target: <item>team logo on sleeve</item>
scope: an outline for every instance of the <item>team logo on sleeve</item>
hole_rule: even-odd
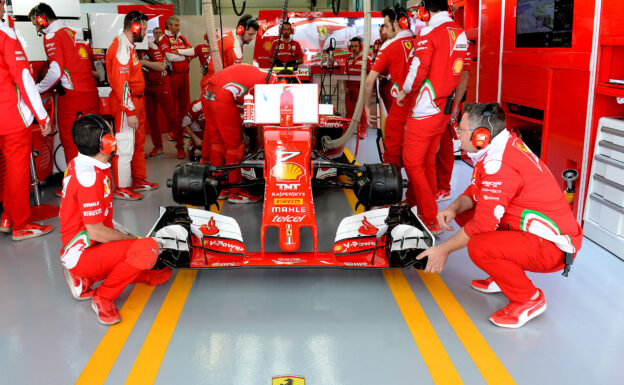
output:
[[[88,56],[88,54],[85,48],[84,47],[80,47],[78,52],[81,58],[86,59]]]
[[[457,58],[459,59],[456,59],[452,67],[454,76],[455,75],[457,75],[461,74],[464,64],[464,62],[462,58]]]
[[[104,192],[104,198],[108,197],[110,195],[111,191],[111,180],[106,176],[103,182]]]
[[[243,85],[233,82],[231,82],[224,85],[223,88],[233,94],[236,99],[247,92],[247,90]]]

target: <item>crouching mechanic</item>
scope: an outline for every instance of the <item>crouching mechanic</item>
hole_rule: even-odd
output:
[[[63,191],[60,210],[61,238],[63,245],[61,256],[64,272],[73,297],[78,300],[92,299],[92,307],[102,324],[111,325],[121,321],[121,317],[113,302],[128,284],[138,282],[156,285],[166,282],[172,274],[171,269],[149,270],[155,265],[159,252],[159,244],[152,238],[140,238],[117,229],[121,227],[113,221],[113,201],[111,175],[109,162],[116,147],[115,138],[111,135],[112,130],[106,121],[98,115],[86,115],[74,123],[72,131],[73,139],[79,151],[79,155],[68,165],[63,182]],[[97,289],[91,290],[91,284],[103,280]]]
[[[559,185],[545,164],[527,148],[523,141],[505,128],[505,116],[499,104],[477,104],[465,104],[459,135],[462,147],[474,162],[475,166],[471,184],[459,198],[437,216],[440,225],[446,230],[453,230],[449,225],[453,218],[462,228],[450,239],[423,252],[417,258],[429,257],[425,272],[441,273],[451,252],[467,246],[469,256],[475,264],[489,275],[488,279],[472,281],[472,287],[480,292],[491,293],[502,292],[509,300],[508,305],[491,315],[490,321],[500,327],[517,328],[543,312],[546,308],[544,293],[535,287],[524,271],[548,273],[563,269],[566,276],[574,256],[581,247],[582,231],[575,219]]]
[[[239,106],[243,105],[245,95],[254,93],[255,84],[265,84],[267,74],[254,66],[243,64],[235,64],[217,73],[209,80],[201,98],[202,107],[206,118],[206,128],[203,135],[202,156],[202,163],[209,163],[214,166],[239,163],[243,160],[245,149],[242,133],[242,121]],[[253,195],[241,188],[234,188],[229,191],[223,190],[218,199],[227,199],[231,203],[251,203],[260,201],[262,197]],[[236,169],[229,172],[228,177],[231,184],[241,182],[242,178],[240,169]],[[269,83],[275,83],[276,79],[272,74]]]
[[[197,160],[196,150],[200,151],[201,154],[205,124],[204,113],[200,99],[195,99],[191,104],[187,113],[182,120],[182,128],[185,134],[189,135],[191,139],[188,148],[189,159],[192,161]]]

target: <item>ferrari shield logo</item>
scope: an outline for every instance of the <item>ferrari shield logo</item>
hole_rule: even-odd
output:
[[[281,376],[283,377],[273,377],[272,380],[272,385],[305,385],[305,378],[303,377],[285,376]]]
[[[410,41],[406,41],[404,42],[403,43],[405,48],[409,51],[412,49],[412,42]]]
[[[327,36],[327,28],[325,27],[318,27],[318,31],[321,38],[321,39],[325,39]]]

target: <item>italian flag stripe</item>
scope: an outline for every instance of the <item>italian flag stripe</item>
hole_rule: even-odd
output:
[[[17,109],[23,122],[26,127],[28,127],[28,125],[20,107],[21,96],[19,90],[17,86],[15,86],[17,99]]]
[[[536,221],[540,222],[552,230],[555,235],[561,235],[561,231],[554,221],[549,218],[543,214],[537,211],[527,209],[522,212],[521,219],[521,227],[523,231],[527,231],[532,221]]]

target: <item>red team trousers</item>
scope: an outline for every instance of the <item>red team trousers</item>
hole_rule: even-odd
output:
[[[65,95],[59,96],[57,104],[57,121],[60,139],[64,152],[65,159],[67,164],[78,155],[78,150],[73,141],[72,132],[72,128],[79,112],[84,116],[88,114],[99,114],[99,98],[97,92],[82,92],[69,90],[65,90]]]
[[[439,149],[436,155],[436,165],[437,185],[437,189],[441,190],[450,191],[450,183],[455,160],[454,156],[453,139],[452,128],[449,124],[442,134],[439,146]]]
[[[83,277],[93,282],[104,280],[97,290],[98,296],[109,300],[113,300],[118,297],[128,284],[139,281],[144,282],[149,280],[147,276],[154,273],[148,270],[152,268],[157,260],[159,248],[155,240],[151,238],[143,238],[134,240],[126,240],[103,243],[86,248],[83,252],[76,266],[70,270],[79,277]]]
[[[206,118],[206,125],[203,136],[202,157],[204,161],[209,159],[211,165],[216,166],[233,163],[237,163],[241,162],[244,156],[244,147],[241,129],[242,123],[239,110],[235,102],[231,100],[231,96],[227,97],[221,97],[217,96],[215,101],[207,101],[202,97],[202,106],[204,110]],[[228,175],[228,179],[230,183],[235,183],[243,180],[239,169],[230,171]],[[218,116],[218,119],[209,119],[210,116]]]
[[[416,93],[411,93],[403,100],[403,106],[398,105],[395,98],[393,98],[393,102],[387,117],[385,124],[385,151],[383,157],[384,163],[389,163],[394,164],[400,168],[403,166],[402,154],[403,144],[403,137],[407,120],[412,108],[415,96],[413,95]]]
[[[353,115],[357,103],[359,92],[359,82],[347,82],[347,87],[350,91],[350,95],[345,93],[345,107],[346,117],[353,119]],[[360,119],[360,123],[358,128],[360,135],[364,135],[366,133],[367,125],[367,121],[364,109],[363,107]]]
[[[496,281],[505,296],[512,302],[525,303],[535,294],[537,290],[533,283],[526,275],[525,271],[547,273],[561,270],[565,267],[563,252],[554,243],[527,232],[519,231],[492,231],[475,235],[468,242],[468,254],[473,262]],[[459,226],[462,226],[472,218],[475,210],[470,210],[458,215],[455,219]]]
[[[189,74],[186,72],[183,73],[173,72],[169,77],[172,99],[175,107],[177,124],[173,127],[168,128],[172,130],[177,149],[178,148],[184,148],[183,135],[181,125],[183,118],[187,113],[190,105],[190,95]]]
[[[410,206],[416,205],[426,225],[435,222],[438,211],[435,195],[437,191],[437,182],[435,170],[436,166],[436,155],[443,131],[448,121],[448,115],[440,113],[429,118],[419,120],[413,119],[408,119],[404,135],[403,153],[403,161],[406,173],[409,181],[406,196],[407,201]]]
[[[130,168],[125,164],[120,164],[118,156],[114,156],[111,161],[114,181],[117,188],[130,188],[124,184],[120,185],[119,173],[126,173],[130,172],[133,183],[140,181],[144,181],[146,178],[145,153],[144,149],[146,125],[146,117],[144,101],[144,97],[133,95],[132,97],[135,107],[136,115],[139,121],[139,129],[134,131],[134,152],[130,164]],[[123,124],[127,124],[127,114],[120,110],[117,111],[115,107],[121,104],[115,100],[112,92],[111,94],[111,105],[113,109],[115,132],[119,132]]]
[[[6,214],[13,223],[13,230],[19,230],[29,221],[30,215],[30,199],[29,192],[31,179],[30,178],[30,156],[32,145],[32,126],[17,133],[6,135],[0,135],[0,152],[3,156],[5,163],[5,170],[3,200],[3,206]]]
[[[163,145],[161,134],[159,130],[158,117],[158,106],[160,105],[167,120],[168,131],[174,132],[174,138],[176,141],[176,148],[183,148],[179,141],[180,137],[176,137],[176,127],[180,128],[180,122],[178,122],[177,110],[172,98],[171,87],[168,78],[165,78],[168,80],[151,84],[146,88],[145,99],[147,118],[152,142],[155,147],[162,147]]]

